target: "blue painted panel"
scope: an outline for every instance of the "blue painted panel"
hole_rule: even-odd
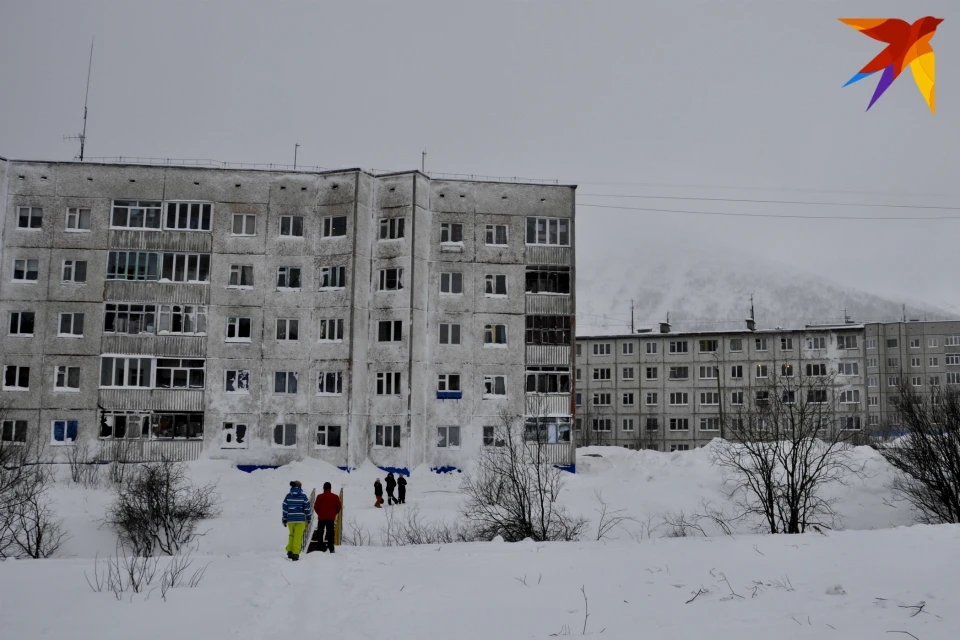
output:
[[[245,465],[236,465],[236,468],[241,471],[248,473],[250,473],[256,470],[267,469],[277,469],[281,467],[278,465],[256,465],[249,464]]]
[[[442,467],[432,467],[431,471],[439,474],[446,473],[450,473],[454,472],[461,473],[463,472],[458,468],[453,466],[444,466]]]
[[[554,465],[555,467],[568,472],[576,474],[576,464],[563,465]]]
[[[406,468],[388,467],[380,467],[378,464],[378,467],[385,472],[389,473],[391,472],[395,474],[403,475],[409,477],[411,472]]]
[[[437,391],[437,399],[462,399],[462,391],[444,391],[446,392]]]

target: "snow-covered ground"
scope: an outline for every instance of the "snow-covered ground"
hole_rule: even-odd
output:
[[[859,449],[872,476],[836,493],[844,530],[795,536],[754,536],[745,524],[731,536],[667,538],[665,528],[648,535],[646,526],[664,512],[695,511],[703,499],[726,509],[722,476],[709,463],[709,448],[675,454],[596,448],[580,451],[577,474],[568,476],[562,500],[572,511],[593,519],[586,540],[572,543],[490,542],[418,547],[340,546],[336,555],[310,554],[293,564],[284,558],[280,504],[291,479],[300,479],[307,490],[328,480],[344,489],[346,522],[365,527],[377,545],[388,513],[373,507],[372,482],[384,474],[372,465],[347,474],[317,461],[296,463],[281,469],[243,473],[218,460],[190,463],[195,482],[217,481],[224,499],[222,516],[205,524],[195,566],[211,562],[199,587],[172,590],[164,603],[158,593],[129,595],[119,603],[111,593],[92,593],[83,574],[93,574],[93,556],[113,553],[114,535],[97,525],[111,496],[106,490],[79,489],[62,480],[54,490],[57,507],[71,535],[59,559],[0,562],[0,638],[288,638],[294,632],[308,637],[377,638],[546,638],[554,634],[580,635],[584,628],[584,588],[589,605],[586,634],[614,638],[892,638],[888,631],[908,631],[922,640],[960,637],[960,617],[949,609],[960,593],[960,578],[954,568],[960,557],[960,526],[912,526],[908,510],[884,504],[889,470],[870,448]],[[395,512],[419,508],[425,520],[456,519],[460,476],[414,471],[408,487],[408,503]],[[597,490],[613,509],[623,509],[635,518],[604,541],[596,541]],[[906,607],[926,603],[920,614]]]

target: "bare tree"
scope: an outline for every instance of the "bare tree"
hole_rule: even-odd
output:
[[[879,447],[880,453],[897,471],[891,487],[897,496],[911,504],[917,513],[920,522],[931,524],[942,523],[960,523],[960,389],[949,387],[942,390],[935,386],[930,394],[919,394],[903,383],[896,399],[896,409],[907,434],[898,440]]]
[[[494,431],[494,445],[481,447],[473,470],[465,476],[461,488],[467,498],[461,509],[461,515],[468,524],[471,538],[488,540],[500,535],[507,541],[518,541],[528,538],[538,541],[579,539],[586,527],[585,519],[572,516],[557,502],[566,474],[550,459],[551,446],[547,423],[536,416],[528,422],[503,410]]]
[[[714,450],[714,462],[727,473],[732,484],[730,497],[739,510],[738,518],[759,517],[763,523],[761,528],[773,533],[802,533],[812,526],[831,528],[839,515],[834,508],[835,500],[826,497],[823,489],[834,484],[844,484],[863,474],[863,465],[854,459],[848,441],[860,426],[860,412],[844,410],[834,376],[809,377],[785,368],[781,372],[773,371],[765,384],[755,388],[753,395],[724,413],[726,438]]]

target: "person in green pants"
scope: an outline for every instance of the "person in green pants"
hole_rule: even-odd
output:
[[[308,497],[303,492],[301,482],[295,480],[290,482],[290,489],[283,502],[282,510],[284,527],[288,529],[287,557],[295,562],[299,559],[303,536],[306,526],[311,520],[311,511]]]

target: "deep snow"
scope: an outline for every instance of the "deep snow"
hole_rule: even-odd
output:
[[[71,536],[59,559],[0,562],[0,638],[24,638],[288,638],[294,630],[313,638],[331,634],[346,638],[529,638],[584,631],[583,585],[589,600],[588,634],[612,638],[690,638],[864,638],[895,637],[887,631],[909,631],[923,640],[958,637],[960,618],[950,608],[960,593],[960,579],[953,567],[959,558],[960,526],[912,526],[909,510],[884,504],[890,468],[868,447],[856,450],[868,463],[869,478],[836,492],[844,530],[787,537],[748,534],[745,524],[732,536],[674,538],[646,537],[645,523],[663,512],[695,511],[702,499],[726,509],[723,479],[709,461],[709,448],[677,453],[636,452],[604,447],[579,450],[577,475],[568,475],[562,501],[573,511],[593,519],[587,540],[573,543],[481,543],[412,547],[339,547],[336,555],[310,554],[293,564],[284,558],[280,505],[290,479],[300,479],[307,490],[328,480],[345,492],[346,521],[364,526],[378,544],[387,513],[373,508],[372,482],[385,474],[371,465],[347,474],[315,460],[247,474],[220,460],[190,463],[196,482],[217,481],[224,499],[222,516],[204,524],[197,563],[212,561],[199,588],[171,590],[165,603],[155,593],[147,601],[141,593],[118,603],[110,593],[92,593],[83,574],[92,574],[94,554],[109,555],[114,549],[114,535],[96,525],[111,497],[108,491],[75,488],[64,478],[52,491]],[[457,518],[459,475],[415,470],[409,481],[407,510],[418,506],[426,520]],[[596,489],[614,509],[624,509],[638,520],[596,542]],[[927,602],[922,614],[901,607]],[[700,588],[708,592],[685,604]]]

